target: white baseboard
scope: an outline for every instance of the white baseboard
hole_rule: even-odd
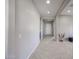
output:
[[[32,50],[29,54],[27,58],[25,59],[29,59],[32,54],[36,49],[38,46],[40,42],[38,43],[37,44]]]

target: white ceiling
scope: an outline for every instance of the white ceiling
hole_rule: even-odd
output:
[[[33,1],[39,12],[41,16],[45,17],[49,17],[53,16],[51,17],[55,16],[58,10],[62,4],[64,0],[50,0],[50,4],[46,4],[46,1],[48,0],[33,0]],[[48,14],[48,11],[50,11],[50,14]]]
[[[72,9],[73,6],[72,7],[69,6],[74,3],[72,1],[68,4],[68,3],[70,0],[50,0],[50,4],[46,4],[46,2],[47,0],[32,0],[38,11],[39,11],[40,14],[42,17],[55,17],[57,15],[57,13],[59,13],[59,15],[71,15],[73,11],[72,11],[73,9]],[[71,10],[71,14],[70,13],[67,13],[67,11],[68,9]],[[50,14],[48,14],[48,11],[50,11]],[[68,5],[67,4],[68,4]],[[66,5],[67,5],[67,6]],[[65,7],[65,8],[64,8]],[[64,10],[63,9],[64,9]]]
[[[73,15],[73,0],[71,0],[64,9],[61,13],[61,15]]]

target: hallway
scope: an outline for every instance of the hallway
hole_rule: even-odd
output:
[[[51,39],[52,38],[48,38],[46,39],[45,37],[45,39],[41,41],[41,42],[35,51],[30,58],[31,59],[73,59],[73,46],[72,45],[73,43],[67,41],[61,42],[57,42]]]
[[[6,39],[8,43],[6,43],[7,47],[6,48],[6,59],[30,59],[28,58],[33,59],[74,59],[72,58],[73,56],[72,47],[73,45],[71,44],[74,44],[67,41],[59,42],[56,40],[62,40],[62,38],[66,38],[68,41],[68,39],[73,37],[73,0],[9,0],[8,4],[7,2],[9,9],[8,7],[9,12],[7,22],[7,39]],[[51,37],[48,37],[49,36]]]

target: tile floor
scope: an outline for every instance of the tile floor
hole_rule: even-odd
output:
[[[51,39],[53,38],[45,38],[43,41],[42,39],[39,45],[35,51],[31,56],[29,59],[73,59],[73,43],[67,41],[61,42],[57,42],[53,40]]]

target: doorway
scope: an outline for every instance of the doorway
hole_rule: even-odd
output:
[[[43,24],[44,22],[43,27],[43,34],[44,38],[47,37],[53,36],[53,21],[43,20]]]

